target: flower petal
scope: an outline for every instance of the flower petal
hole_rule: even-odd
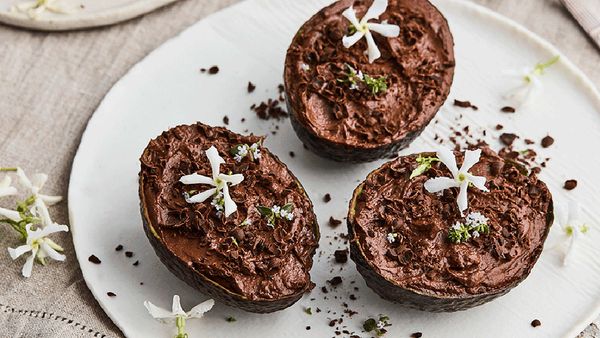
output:
[[[188,175],[181,177],[179,181],[184,184],[186,185],[197,184],[204,184],[211,185],[215,186],[214,181],[212,178],[194,173],[195,174]]]
[[[51,224],[47,226],[42,229],[39,235],[41,237],[45,237],[51,234],[59,232],[68,232],[69,228],[65,225],[61,225],[56,223],[51,223]]]
[[[574,229],[573,232],[572,236],[570,236],[569,242],[565,252],[565,254],[563,258],[563,266],[567,266],[569,264],[571,256],[572,256],[573,252],[577,246],[576,243],[579,237],[579,233],[578,229]]]
[[[43,200],[39,198],[35,198],[35,213],[41,220],[42,226],[46,227],[50,225],[54,222],[51,220],[49,212],[47,207]]]
[[[475,164],[479,162],[482,150],[478,149],[473,151],[469,150],[466,151],[465,154],[463,163],[460,169],[460,172],[467,173]]]
[[[475,176],[471,174],[466,175],[470,183],[471,183],[477,188],[482,191],[487,192],[489,191],[487,187],[485,185],[487,179],[484,177],[479,176]]]
[[[0,208],[0,216],[7,218],[15,222],[19,222],[21,219],[19,212],[13,210],[2,208]]]
[[[568,216],[567,223],[573,225],[574,225],[579,221],[580,215],[580,207],[578,202],[571,200],[569,203]]]
[[[358,29],[360,27],[360,23],[356,15],[356,13],[353,7],[349,7],[342,13],[342,17],[343,16],[350,21],[350,22],[354,27]]]
[[[21,168],[17,168],[16,174],[19,179],[19,181],[22,185],[28,189],[33,190],[33,186],[31,182],[24,172]]]
[[[469,183],[466,181],[460,185],[460,191],[457,200],[458,207],[462,217],[463,215],[464,217],[464,211],[468,209],[468,189]]]
[[[450,178],[444,177],[439,177],[433,178],[425,182],[424,186],[427,191],[431,193],[435,193],[451,188],[460,186],[456,180]]]
[[[343,44],[343,45],[345,48],[349,48],[353,46],[355,44],[366,35],[365,34],[364,32],[356,32],[356,33],[350,36],[344,36],[342,40]]]
[[[213,188],[197,194],[188,198],[186,198],[186,202],[189,203],[201,203],[205,201],[216,193],[217,189]]]
[[[185,310],[184,312],[181,306],[180,299],[181,298],[177,295],[174,295],[173,297],[172,310],[172,314],[176,316],[181,315],[185,316],[186,315]]]
[[[34,174],[31,179],[32,186],[37,189],[36,193],[43,188],[48,179],[48,175],[47,175],[43,173],[36,173],[38,174]]]
[[[22,269],[22,275],[27,278],[29,278],[31,276],[34,260],[37,254],[37,249],[33,250],[31,255],[27,259]]]
[[[361,22],[367,22],[372,19],[379,18],[380,15],[384,13],[388,6],[388,0],[374,0],[371,6],[365,15],[361,20]]]
[[[13,249],[14,248],[8,248],[8,250],[10,257],[14,260],[16,259],[27,252],[31,251],[32,250],[31,246],[27,245],[22,245],[18,247]]]
[[[379,49],[376,44],[372,35],[368,30],[365,34],[368,46],[368,53],[369,63],[373,63],[376,60],[381,57],[381,53]]]
[[[151,316],[156,319],[167,322],[168,321],[174,321],[176,317],[176,316],[167,310],[159,307],[155,305],[148,301],[144,301],[144,305],[148,311]]]
[[[456,163],[456,159],[454,154],[455,153],[450,150],[446,148],[440,148],[437,152],[437,156],[444,165],[449,169],[455,179],[458,175],[458,168]]]
[[[368,26],[369,30],[381,34],[382,36],[391,38],[392,37],[398,37],[400,33],[400,27],[396,25],[385,24],[373,23],[369,23]]]
[[[209,299],[209,300],[197,305],[190,310],[186,315],[190,318],[202,318],[204,314],[205,313],[211,310],[215,303],[213,299]]]
[[[224,159],[220,156],[217,149],[213,146],[210,147],[210,148],[205,151],[207,157],[209,161],[211,166],[212,174],[213,179],[216,179],[219,174],[220,170],[220,165],[224,163],[225,163]]]
[[[39,194],[38,197],[39,198],[48,206],[51,206],[56,204],[62,201],[62,196],[54,196]]]
[[[223,188],[224,207],[225,213],[225,217],[228,217],[233,213],[237,211],[237,207],[236,203],[232,200],[229,193],[229,188],[226,184]]]
[[[232,186],[234,186],[240,183],[244,180],[244,176],[241,174],[228,175],[220,174],[219,177],[222,181],[224,181],[228,183]]]
[[[59,253],[49,245],[45,242],[40,243],[40,251],[44,251],[45,255],[57,261],[63,261],[67,258],[66,257],[65,255]]]

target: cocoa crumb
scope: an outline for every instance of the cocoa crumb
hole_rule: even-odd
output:
[[[541,143],[542,147],[547,148],[554,144],[554,139],[550,136],[549,135],[545,137],[541,140]]]
[[[334,228],[340,225],[343,222],[340,220],[338,220],[332,217],[330,217],[329,221],[329,225]]]
[[[504,134],[500,135],[500,141],[507,146],[511,146],[515,140],[518,136],[512,133],[502,133]]]
[[[335,262],[338,263],[343,264],[347,262],[348,260],[348,250],[346,249],[342,249],[344,250],[337,250],[334,252]]]
[[[330,202],[331,200],[332,199],[330,194],[328,193],[326,193],[323,198],[323,201],[326,203]]]
[[[531,326],[535,328],[536,327],[541,326],[541,321],[537,319],[535,319],[531,322]]]
[[[218,66],[211,66],[213,67],[209,68],[208,72],[210,75],[214,75],[218,73],[220,70]]]
[[[564,189],[568,190],[572,190],[576,188],[578,184],[577,180],[571,179],[569,180],[567,180],[564,184]]]
[[[101,260],[96,256],[92,254],[92,255],[89,256],[88,261],[94,264],[101,264]]]
[[[248,82],[248,86],[247,89],[248,93],[253,93],[255,91],[256,87],[257,86],[252,83],[253,82]]]
[[[516,111],[516,109],[512,107],[508,106],[506,106],[502,108],[501,111],[505,113],[515,113]]]

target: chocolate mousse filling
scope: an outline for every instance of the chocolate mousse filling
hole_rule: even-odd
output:
[[[191,126],[183,125],[171,129],[149,143],[141,158],[140,195],[145,230],[162,262],[177,276],[205,293],[226,303],[253,312],[272,312],[289,306],[314,287],[309,274],[319,237],[318,227],[312,204],[298,180],[279,159],[260,145],[260,158],[243,157],[240,162],[231,154],[231,149],[241,144],[262,144],[263,138],[255,136],[242,136],[221,128],[214,128],[199,123]],[[215,210],[210,198],[202,203],[188,203],[184,195],[207,190],[207,185],[184,185],[179,180],[183,176],[195,173],[211,177],[211,167],[205,151],[213,145],[226,163],[220,164],[220,173],[243,174],[244,180],[237,185],[229,187],[229,194],[237,206],[237,211],[227,217]],[[266,217],[259,212],[258,206],[272,207],[293,204],[293,220],[281,219],[270,226]]]
[[[443,15],[427,0],[390,0],[387,9],[378,21],[400,26],[400,36],[389,39],[373,32],[373,37],[382,54],[372,65],[365,54],[367,44],[364,38],[350,48],[343,48],[342,39],[352,28],[348,20],[341,14],[352,5],[359,18],[363,17],[372,1],[341,0],[323,9],[301,27],[291,44],[287,53],[284,75],[288,106],[292,123],[299,137],[308,147],[319,155],[341,161],[368,161],[387,156],[406,146],[423,131],[447,98],[453,78],[454,66],[453,38]],[[349,68],[376,79],[385,79],[386,90],[375,94],[363,85],[352,89],[347,80]]]
[[[438,162],[422,175],[410,179],[411,172],[417,167],[416,155],[405,156],[388,163],[371,173],[355,191],[348,219],[349,231],[351,235],[351,256],[370,287],[384,298],[418,309],[430,311],[458,311],[482,304],[506,293],[527,277],[541,253],[553,219],[553,206],[552,197],[546,185],[533,174],[525,175],[519,166],[500,157],[488,148],[484,148],[481,158],[471,171],[473,175],[486,177],[489,193],[471,187],[468,194],[469,212],[479,212],[488,218],[489,232],[457,244],[449,240],[449,231],[452,225],[463,220],[457,207],[458,188],[448,189],[439,194],[428,193],[424,186],[425,181],[434,177],[451,177],[450,171],[442,164]],[[456,153],[458,164],[462,162],[463,154]],[[392,243],[388,238],[390,233],[396,234]]]

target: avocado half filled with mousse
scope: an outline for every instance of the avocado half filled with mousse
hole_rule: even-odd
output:
[[[265,313],[277,311],[289,307],[314,287],[309,274],[319,238],[319,230],[312,204],[300,182],[278,158],[262,146],[263,138],[255,136],[242,136],[223,128],[213,127],[198,123],[194,125],[182,125],[169,130],[150,142],[142,156],[139,189],[144,230],[156,253],[170,271],[191,286],[224,303],[250,312]]]
[[[351,245],[351,257],[370,288],[385,299],[421,310],[436,312],[464,310],[487,302],[507,293],[527,277],[540,255],[554,217],[552,197],[546,185],[533,174],[528,174],[520,165],[504,159],[488,148],[484,147],[464,154],[441,149],[438,153],[426,153],[401,157],[386,164],[369,174],[366,180],[356,188],[350,204],[348,223]]]
[[[453,79],[455,64],[453,36],[443,15],[428,0],[340,0],[322,9],[305,23],[297,32],[287,52],[284,75],[286,98],[291,123],[297,135],[309,150],[323,157],[343,162],[365,162],[396,155],[397,151],[408,146],[424,129],[436,114],[448,96]]]

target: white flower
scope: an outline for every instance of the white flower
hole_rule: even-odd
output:
[[[255,143],[250,146],[250,149],[252,152],[253,159],[259,159],[261,158],[260,145],[257,143]]]
[[[276,205],[274,205],[271,209],[274,214],[279,215],[281,210],[281,207],[280,207]]]
[[[301,69],[304,71],[308,71],[310,70],[310,66],[308,64],[304,63],[301,64]]]
[[[292,212],[288,213],[287,214],[285,217],[286,219],[290,221],[293,220],[294,216]]]
[[[565,218],[566,215],[562,212],[558,213],[559,223],[567,238],[568,244],[563,260],[563,265],[568,265],[573,252],[577,245],[576,245],[581,235],[586,234],[589,230],[588,226],[580,220],[580,207],[578,203],[572,200],[569,204],[568,216]]]
[[[472,234],[473,238],[477,238],[480,237],[480,233],[479,232],[475,230],[475,231],[472,232]]]
[[[457,221],[451,228],[454,230],[458,231],[462,230],[463,225],[459,222]]]
[[[488,190],[485,185],[486,179],[485,177],[471,175],[468,171],[480,160],[481,150],[471,151],[466,151],[462,167],[458,169],[455,156],[453,152],[445,148],[441,148],[437,153],[437,156],[440,160],[450,171],[453,177],[451,178],[444,177],[432,178],[425,182],[424,186],[427,191],[431,193],[436,193],[451,188],[459,187],[460,191],[457,200],[457,202],[461,215],[464,215],[464,211],[468,209],[468,198],[467,194],[469,185],[472,185],[483,191],[487,192]]]
[[[489,221],[489,219],[480,213],[478,212],[472,212],[466,217],[465,224],[470,228],[474,228],[478,226],[483,224],[487,224]]]
[[[22,275],[30,278],[35,258],[43,265],[45,265],[45,258],[48,257],[58,261],[64,261],[66,257],[58,252],[60,252],[64,249],[47,237],[48,235],[59,232],[68,232],[68,227],[65,225],[52,224],[42,228],[38,228],[34,231],[31,230],[31,226],[30,224],[26,226],[26,232],[27,236],[25,244],[16,248],[9,248],[8,250],[10,255],[13,260],[28,252],[32,253],[27,259],[22,271]]]
[[[506,94],[503,97],[516,107],[520,107],[525,105],[536,97],[543,89],[543,85],[541,78],[544,74],[546,69],[558,62],[561,57],[556,56],[545,63],[539,63],[532,69],[528,67],[518,70],[505,72],[505,74],[513,78],[518,84]]]
[[[41,173],[35,174],[30,180],[21,168],[17,168],[16,173],[21,184],[31,192],[35,199],[35,203],[31,213],[40,218],[42,226],[45,227],[54,224],[49,215],[48,206],[54,205],[62,200],[62,196],[53,196],[41,194],[40,192],[49,177],[45,174]]]
[[[398,234],[396,233],[388,233],[386,238],[387,240],[390,244],[395,242],[397,237],[398,237]]]
[[[12,180],[9,176],[5,176],[3,180],[1,181],[0,182],[0,198],[3,197],[12,196],[17,194],[17,190],[15,187],[11,186]]]
[[[186,312],[182,309],[180,302],[180,297],[174,294],[173,298],[172,311],[157,306],[148,301],[144,301],[144,305],[152,317],[164,323],[176,323],[178,330],[178,334],[175,338],[180,338],[187,337],[187,335],[184,331],[185,323],[186,319],[202,318],[205,313],[211,310],[214,305],[214,300],[210,299],[192,308],[190,311]]]
[[[60,14],[68,14],[72,12],[72,10],[63,6],[58,4],[59,0],[37,0],[33,1],[28,1],[21,4],[16,5],[11,8],[11,11],[16,12],[23,12],[27,14],[31,19],[37,19],[42,12],[47,11]]]
[[[244,176],[240,174],[230,175],[220,174],[220,165],[226,162],[224,160],[219,154],[217,150],[213,145],[207,150],[205,152],[210,162],[212,173],[212,178],[197,174],[186,175],[180,178],[180,182],[186,185],[195,184],[205,184],[215,187],[185,199],[189,203],[201,203],[213,196],[217,196],[221,191],[224,204],[225,216],[228,217],[237,210],[237,206],[229,194],[229,186],[234,186],[240,183],[244,180]]]
[[[376,32],[386,37],[398,37],[400,33],[400,28],[396,25],[390,25],[385,22],[379,23],[375,23],[369,22],[369,20],[379,18],[380,15],[383,14],[388,6],[388,0],[374,0],[372,5],[368,10],[364,17],[359,21],[352,6],[345,10],[342,14],[345,18],[349,20],[356,30],[356,33],[350,36],[344,36],[342,41],[345,48],[349,48],[355,44],[365,36],[368,46],[367,52],[369,59],[369,63],[372,63],[381,56],[381,52],[377,46],[373,37],[370,31]]]
[[[381,330],[385,328],[386,326],[386,322],[380,320],[380,321],[377,322],[377,329]]]

